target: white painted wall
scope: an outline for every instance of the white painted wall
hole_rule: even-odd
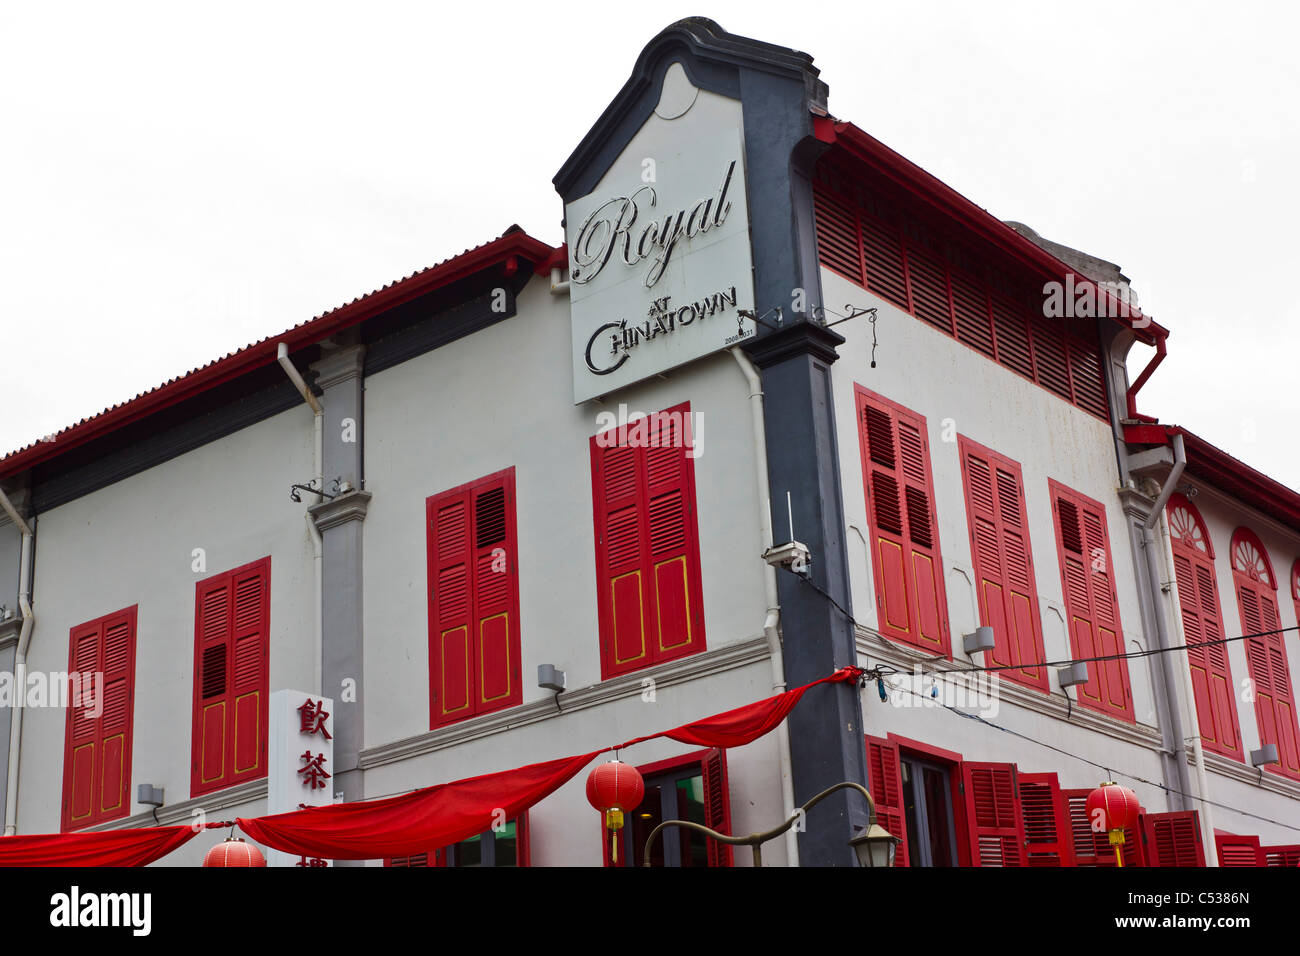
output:
[[[821,272],[825,301],[839,307],[844,303],[878,308],[876,368],[871,368],[871,329],[865,317],[835,327],[847,340],[833,369],[836,413],[854,615],[859,622],[874,630],[878,623],[874,581],[865,543],[868,527],[854,389],[855,382],[926,417],[954,661],[975,664],[961,649],[961,636],[979,623],[971,584],[974,577],[957,435],[965,435],[1021,464],[1046,660],[1071,659],[1048,483],[1049,477],[1105,505],[1123,631],[1128,650],[1145,649],[1128,534],[1118,498],[1114,441],[1107,424],[825,268]],[[890,732],[962,753],[967,759],[1017,762],[1023,771],[1058,771],[1064,787],[1096,786],[1102,771],[1036,744],[932,708],[892,708],[870,692],[863,698],[867,732],[881,737]],[[1157,756],[1147,747],[1082,727],[1003,699],[996,721],[1031,738],[1156,781],[1162,777]],[[1143,660],[1128,662],[1137,724],[1155,727],[1151,673]],[[1165,796],[1123,779],[1137,791],[1149,809],[1166,810]],[[951,419],[953,440],[943,441],[945,420]],[[1060,702],[1060,689],[1053,671],[1052,690]]]
[[[270,687],[307,686],[314,680],[311,551],[304,516],[308,501],[298,504],[288,501],[289,485],[312,475],[312,415],[305,406],[294,408],[141,473],[39,515],[34,629],[28,663],[31,670],[66,671],[71,627],[138,603],[133,745],[130,793],[133,814],[149,809],[134,803],[137,782],[164,787],[169,806],[189,799],[196,581],[269,555],[271,559]],[[28,710],[24,718],[18,825],[23,834],[59,831],[66,711],[47,708]],[[187,850],[166,858],[168,864],[197,863],[216,833],[198,837]],[[191,570],[196,547],[206,550],[206,573]],[[256,803],[236,810],[243,814],[264,812]]]
[[[1211,770],[1208,776],[1209,798],[1222,806],[1212,808],[1215,828],[1241,834],[1259,834],[1264,844],[1300,844],[1300,815],[1297,811],[1300,784],[1290,786],[1291,795],[1274,792],[1258,784],[1258,771],[1249,765],[1249,752],[1262,746],[1254,704],[1243,699],[1243,681],[1250,675],[1244,641],[1227,643],[1229,665],[1236,692],[1238,724],[1242,739],[1244,764],[1253,780],[1242,780]],[[1231,563],[1230,544],[1235,529],[1244,526],[1255,532],[1263,543],[1278,580],[1277,604],[1282,628],[1294,628],[1298,622],[1289,584],[1289,572],[1300,551],[1300,535],[1190,475],[1181,482],[1196,487],[1199,492],[1193,501],[1204,521],[1215,552],[1214,567],[1225,638],[1247,633],[1240,614]],[[1300,671],[1300,637],[1294,629],[1283,635],[1294,696]],[[1274,774],[1266,773],[1266,779],[1276,779]]]
[[[701,450],[695,469],[707,649],[760,636],[765,608],[748,388],[732,357],[724,353],[624,390],[604,404],[571,404],[568,299],[551,295],[545,280],[534,280],[520,293],[517,316],[366,379],[365,487],[374,494],[364,526],[366,742],[368,748],[428,731],[428,643],[425,498],[512,465],[516,470],[523,702],[551,700],[553,694],[536,686],[537,665],[549,662],[567,671],[569,691],[600,683],[589,438],[598,431],[596,414],[625,402],[631,410],[653,412],[690,400]],[[659,690],[655,705],[641,702],[639,686],[628,698],[367,771],[366,793],[382,794],[576,753],[675,725],[771,695],[770,664],[766,661]],[[581,779],[537,809],[532,832],[537,863],[597,863],[599,820],[583,796]],[[781,819],[774,741],[762,741],[733,754],[732,808],[743,821],[752,810],[755,828]],[[645,744],[623,758],[644,764],[692,748]],[[468,735],[483,721],[460,724]]]

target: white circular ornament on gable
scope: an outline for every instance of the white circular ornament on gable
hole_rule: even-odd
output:
[[[656,115],[665,120],[676,119],[688,112],[696,101],[699,91],[690,81],[681,63],[675,61],[668,68],[665,74],[659,102],[655,109]]]

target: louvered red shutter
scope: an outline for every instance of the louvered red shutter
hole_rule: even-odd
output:
[[[513,469],[509,469],[426,499],[428,529],[430,726],[435,727],[520,702],[522,697]]]
[[[879,630],[886,636],[947,656],[949,648],[946,602],[926,430],[925,419],[858,387],[859,423],[875,578],[879,609]]]
[[[133,704],[134,650],[135,614],[133,610],[106,622],[103,628],[102,688],[103,700],[100,722],[100,768],[97,778],[96,811],[100,821],[128,815]]]
[[[192,761],[192,796],[265,776],[268,728],[270,559],[266,558],[200,582],[196,588],[196,651]]]
[[[952,268],[950,272],[953,305],[958,339],[965,344],[981,352],[990,358],[994,358],[994,347],[992,322],[987,293],[983,285],[976,279],[960,269]]]
[[[471,576],[470,517],[472,498],[468,490],[459,490],[429,499],[425,506],[429,521],[429,571],[431,600],[429,618],[429,721],[433,727],[469,716],[474,712],[472,666],[474,653],[471,629],[473,580]]]
[[[1097,503],[1074,493],[1053,481],[1049,485],[1052,496],[1065,601],[1070,623],[1071,647],[1076,660],[1090,660],[1087,667],[1090,680],[1079,688],[1080,704],[1131,722],[1134,718],[1127,663],[1123,658],[1101,661],[1089,659],[1122,654],[1124,650],[1104,509]]]
[[[1261,846],[1261,852],[1264,859],[1264,865],[1271,867],[1300,867],[1300,843],[1290,845]]]
[[[1213,751],[1240,759],[1242,754],[1237,724],[1236,705],[1226,646],[1221,643],[1205,645],[1204,641],[1219,641],[1223,635],[1213,568],[1206,559],[1175,543],[1173,548],[1176,580],[1200,732],[1204,746]]]
[[[528,811],[524,810],[516,819],[516,853],[517,867],[531,867],[530,825]]]
[[[232,769],[231,783],[264,775],[268,721],[269,593],[268,564],[260,562],[232,573],[233,597],[232,669],[231,744],[230,765]]]
[[[1026,866],[1071,867],[1076,865],[1068,806],[1055,773],[1017,773],[1022,814]]]
[[[685,454],[690,443],[688,411],[684,407],[652,417],[649,446],[645,451],[648,519],[649,565],[654,597],[649,617],[653,622],[656,662],[671,659],[703,649],[703,624],[692,466],[692,460]]]
[[[1071,836],[1076,865],[1080,867],[1112,867],[1116,865],[1114,849],[1109,842],[1109,834],[1104,831],[1095,831],[1087,812],[1086,802],[1092,788],[1062,790],[1069,816]],[[1125,841],[1121,850],[1125,868],[1145,865],[1141,831],[1135,823],[1125,828]]]
[[[1048,690],[1046,668],[1039,665],[1043,658],[1041,628],[1019,465],[963,437],[959,438],[981,621],[995,630],[995,646],[991,656],[994,664],[1012,669],[1001,671],[1001,676],[1043,690]]]
[[[819,183],[814,190],[815,218],[819,259],[821,263],[856,283],[865,286],[860,240],[856,211],[851,203],[834,193],[827,187]]]
[[[1014,764],[963,762],[962,773],[966,807],[966,817],[972,865],[1000,867],[1021,866],[1025,864],[1022,844],[1023,821]]]
[[[1073,401],[1063,329],[1058,320],[1031,314],[1030,327],[1034,364],[1039,383],[1067,401]]]
[[[517,575],[515,558],[513,481],[506,475],[475,488],[472,494],[473,511],[474,583],[473,615],[474,627],[472,686],[474,690],[475,712],[480,713],[521,699],[521,673],[518,651]]]
[[[228,754],[230,749],[227,736],[229,725],[231,669],[230,650],[232,591],[230,574],[222,574],[197,584],[196,620],[195,715],[192,752],[192,796],[217,788],[229,774]]]
[[[720,749],[712,749],[702,761],[706,816],[705,825],[721,833],[732,835],[729,802],[729,788],[725,752]],[[709,867],[733,866],[732,847],[706,838]]]
[[[1144,840],[1146,865],[1154,867],[1204,867],[1205,859],[1198,813],[1192,810],[1140,815],[1139,824]]]
[[[1220,867],[1253,867],[1265,865],[1265,858],[1258,836],[1228,834],[1216,830],[1215,835],[1216,850]]]
[[[73,629],[70,636],[69,673],[61,827],[67,831],[126,816],[130,808],[128,795],[131,768],[136,610],[135,606]]]
[[[65,747],[64,783],[62,826],[65,831],[94,823],[97,769],[99,764],[99,721],[84,707],[70,707],[68,711]],[[70,640],[70,672],[91,675],[100,670],[102,639],[102,621],[72,629]]]
[[[605,678],[703,650],[705,643],[692,459],[687,454],[690,444],[689,405],[679,406],[591,440],[595,516],[598,599],[601,627],[602,674]]]
[[[1287,776],[1300,777],[1300,757],[1297,753],[1296,714],[1283,636],[1275,632],[1281,628],[1272,592],[1236,573],[1239,608],[1245,634],[1261,634],[1245,641],[1248,664],[1255,697],[1255,709],[1262,743],[1277,745],[1280,764],[1269,765],[1269,769],[1278,769]]]
[[[878,823],[892,835],[901,839],[896,851],[895,866],[908,867],[907,829],[902,791],[901,768],[901,759],[898,745],[886,739],[867,736],[866,743],[868,762],[869,790],[874,801]]]
[[[908,303],[902,246],[898,228],[869,213],[863,213],[860,217],[861,232],[867,289],[881,296],[906,311]]]

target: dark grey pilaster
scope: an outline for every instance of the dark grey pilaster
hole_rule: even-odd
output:
[[[361,489],[363,478],[362,446],[363,410],[363,346],[348,346],[331,352],[312,366],[318,374],[316,383],[323,391],[323,469],[326,490],[331,490],[336,479],[350,484],[353,490],[308,509],[322,538],[322,692],[335,701],[334,788],[348,801],[364,799],[363,777],[358,762],[364,739],[364,713],[362,551],[363,522],[371,495]]]

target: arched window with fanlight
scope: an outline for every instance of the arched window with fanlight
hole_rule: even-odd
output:
[[[1242,626],[1245,634],[1257,635],[1244,640],[1251,680],[1247,696],[1253,695],[1261,744],[1274,744],[1278,749],[1279,763],[1268,765],[1266,769],[1300,779],[1300,755],[1297,744],[1298,732],[1294,698],[1276,600],[1277,588],[1276,578],[1264,546],[1253,532],[1243,527],[1237,529],[1231,540],[1231,559]]]
[[[1201,515],[1186,497],[1177,493],[1170,498],[1167,510],[1178,595],[1194,692],[1196,712],[1203,745],[1206,749],[1238,759],[1243,758],[1236,705],[1236,695],[1229,664],[1227,646],[1221,642],[1224,635],[1215,575],[1213,546]]]

